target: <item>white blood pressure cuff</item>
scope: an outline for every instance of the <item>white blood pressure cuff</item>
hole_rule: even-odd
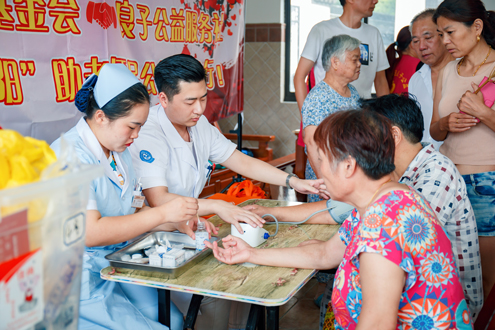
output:
[[[326,203],[327,208],[329,208],[329,213],[333,219],[333,220],[339,224],[342,224],[350,215],[354,209],[354,207],[346,203],[341,202],[333,200],[334,199],[329,199]]]

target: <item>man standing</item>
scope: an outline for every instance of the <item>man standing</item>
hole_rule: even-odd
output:
[[[437,26],[432,19],[435,9],[428,9],[415,16],[411,22],[410,27],[412,38],[411,45],[418,55],[420,59],[424,64],[411,78],[409,84],[409,94],[414,96],[420,104],[423,115],[425,131],[423,135],[423,141],[432,143],[437,151],[443,142],[436,141],[430,136],[429,129],[431,123],[433,108],[433,99],[439,71],[448,63],[454,59],[442,42],[442,40],[437,31]]]
[[[361,22],[363,18],[371,17],[378,0],[340,0],[343,7],[343,13],[341,17],[320,22],[312,28],[301,56],[294,78],[295,95],[300,110],[307,95],[305,78],[314,66],[315,83],[321,82],[325,75],[321,57],[324,42],[335,35],[346,34],[361,41],[361,73],[359,78],[352,83],[362,98],[370,98],[373,82],[375,86],[377,96],[389,94],[389,88],[384,71],[389,67],[381,34],[377,28]]]

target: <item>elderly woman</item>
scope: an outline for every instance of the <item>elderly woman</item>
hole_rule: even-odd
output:
[[[291,248],[275,249],[260,249],[252,248],[239,238],[228,236],[222,240],[224,248],[209,244],[218,260],[229,264],[247,262],[272,266],[317,269],[328,269],[338,266],[331,303],[336,320],[331,324],[338,329],[471,329],[471,321],[456,267],[450,241],[429,204],[415,191],[405,185],[391,181],[391,174],[394,169],[394,138],[389,120],[375,112],[362,110],[347,110],[332,114],[320,124],[315,133],[315,139],[321,161],[320,169],[332,198],[352,205],[357,209],[330,240]]]
[[[313,139],[313,136],[317,126],[330,114],[341,109],[346,109],[358,107],[359,96],[358,92],[350,83],[359,78],[361,64],[360,61],[360,41],[347,35],[337,35],[326,41],[323,48],[322,57],[322,64],[326,71],[325,78],[312,89],[304,101],[302,109],[303,131],[303,136],[308,158],[305,175],[306,179],[314,179],[321,178],[321,174],[314,170],[318,165],[316,146]],[[320,200],[319,195],[308,195],[308,202],[315,202]]]
[[[486,99],[493,97],[493,91],[489,92],[484,90],[477,94],[473,94],[478,86],[495,68],[495,24],[495,11],[487,12],[481,0],[446,0],[440,4],[433,17],[446,48],[458,60],[449,62],[439,74],[436,88],[430,133],[435,140],[444,142],[439,151],[451,159],[456,165],[466,184],[469,198],[473,207],[478,229],[484,296],[487,297],[495,283],[495,131],[495,121],[493,101],[489,104]]]

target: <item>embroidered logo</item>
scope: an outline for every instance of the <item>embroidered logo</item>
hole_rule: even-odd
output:
[[[155,160],[152,156],[152,155],[149,151],[145,150],[141,150],[140,153],[140,159],[145,162],[151,163]]]

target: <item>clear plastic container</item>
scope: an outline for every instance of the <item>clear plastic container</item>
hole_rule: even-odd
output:
[[[82,260],[85,244],[85,231],[86,211],[91,181],[103,174],[103,168],[97,166],[83,165],[78,172],[67,174],[51,179],[0,191],[0,330],[7,329],[77,329],[78,323]]]

